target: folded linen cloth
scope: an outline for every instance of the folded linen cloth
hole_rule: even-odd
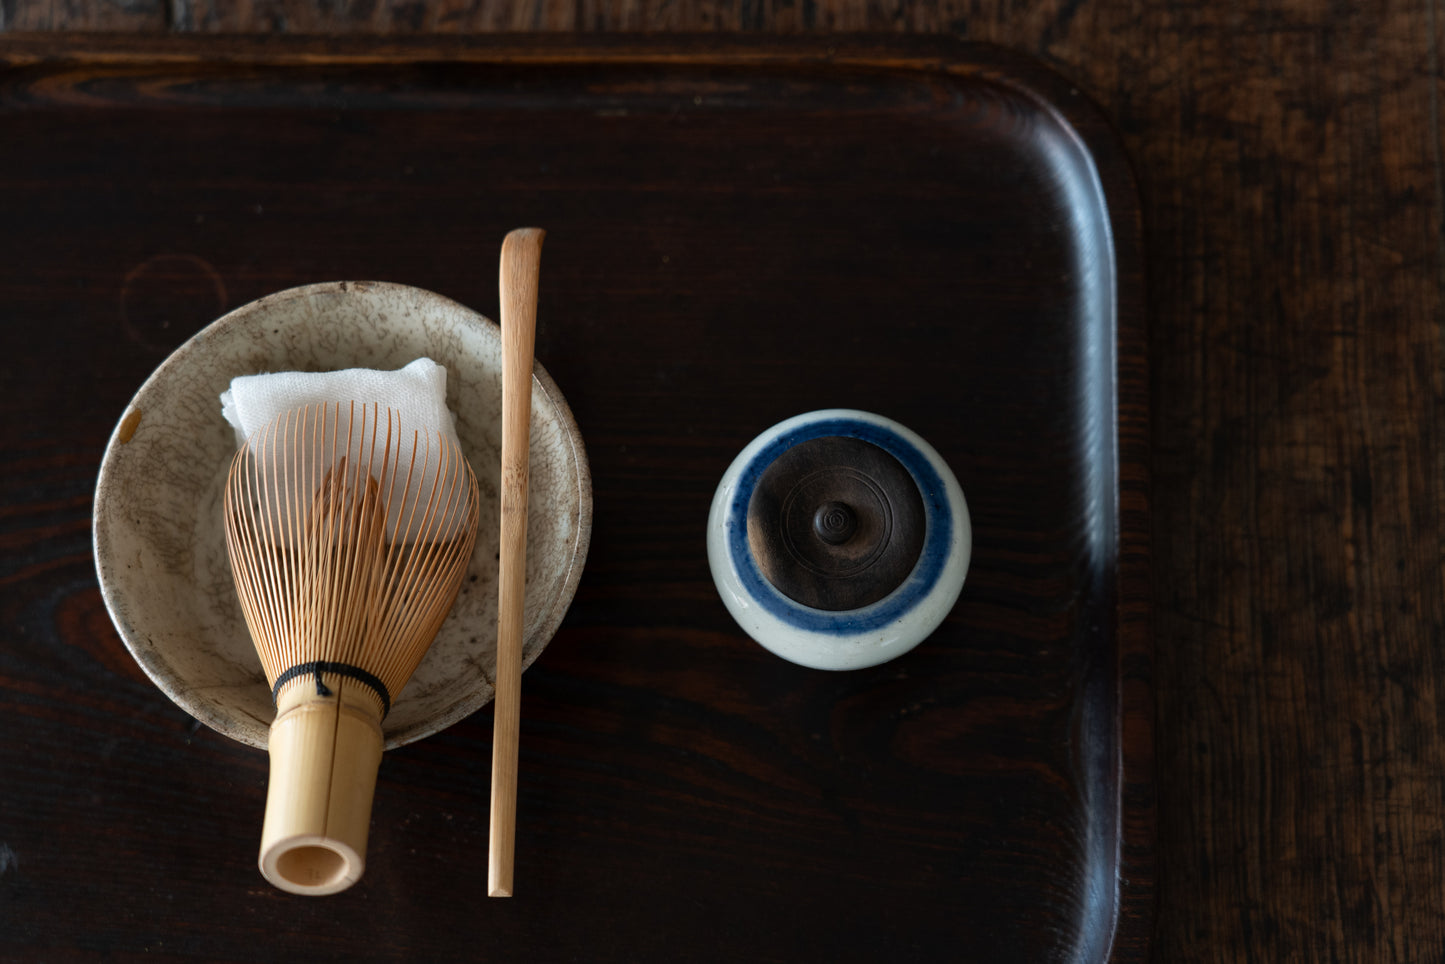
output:
[[[389,408],[398,414],[407,430],[441,431],[453,444],[457,443],[453,418],[446,406],[446,368],[423,356],[396,371],[355,369],[327,372],[283,372],[234,377],[230,389],[220,395],[224,416],[237,431],[238,443],[252,438],[281,414],[310,405],[355,401],[359,406],[377,404],[383,412]]]
[[[399,530],[406,541],[452,537],[464,523],[465,474],[446,451],[461,453],[452,415],[446,405],[446,369],[429,358],[420,358],[396,371],[353,369],[321,373],[283,372],[237,377],[220,397],[223,415],[236,431],[238,443],[251,445],[257,459],[257,471],[279,489],[290,485],[295,475],[295,490],[268,501],[279,533],[293,531],[287,523],[293,513],[305,513],[312,493],[342,457],[349,458],[347,477],[353,477],[358,460],[370,462],[371,477],[380,485],[388,508],[388,536],[395,539]],[[286,432],[295,437],[294,450],[283,459],[276,445]],[[424,512],[436,492],[436,512]]]

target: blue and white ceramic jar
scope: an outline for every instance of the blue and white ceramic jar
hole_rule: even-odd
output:
[[[911,650],[941,624],[960,594],[968,568],[972,542],[970,515],[957,479],[935,449],[912,431],[883,416],[847,409],[830,409],[803,414],[774,425],[747,445],[724,474],[713,499],[708,526],[708,557],[715,583],[728,610],[749,635],[772,652],[797,664],[820,669],[845,670],[877,665]]]

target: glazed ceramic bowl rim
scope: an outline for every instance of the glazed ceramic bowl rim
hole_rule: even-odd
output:
[[[500,330],[496,323],[469,307],[427,289],[392,282],[372,281],[331,281],[283,289],[240,306],[205,326],[179,346],[148,376],[126,405],[106,444],[95,488],[92,516],[93,559],[105,607],[126,648],[145,674],[171,701],[202,723],[240,742],[265,747],[214,709],[202,691],[185,689],[183,676],[162,671],[171,667],[163,652],[143,638],[126,617],[122,590],[107,573],[114,560],[110,528],[101,509],[111,502],[117,482],[116,454],[134,429],[133,413],[145,411],[148,397],[185,367],[215,339],[226,337],[256,314],[273,310],[279,303],[333,293],[368,296],[391,292],[458,313],[461,324],[484,330],[500,344]],[[590,467],[582,439],[570,406],[540,361],[534,363],[533,390],[550,400],[575,464],[578,502],[577,529],[558,588],[536,624],[542,644],[524,661],[524,668],[532,662],[557,631],[575,595],[589,549],[593,513]],[[385,735],[388,750],[433,734],[472,714],[492,700],[485,687],[474,687],[446,710]]]

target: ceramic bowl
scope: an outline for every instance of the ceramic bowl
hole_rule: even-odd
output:
[[[447,396],[461,444],[480,482],[481,516],[475,552],[454,609],[382,725],[389,748],[430,735],[478,710],[493,698],[497,608],[498,498],[501,440],[501,343],[499,327],[474,311],[429,291],[388,283],[335,282],[282,291],[237,309],[201,331],[172,354],[139,389],[108,442],[95,495],[94,546],[100,585],[111,618],[136,661],[163,692],[196,719],[236,740],[264,748],[275,709],[233,587],[223,530],[221,495],[237,439],[221,414],[219,395],[235,376],[280,370],[395,369],[425,355],[448,369]],[[561,392],[539,363],[533,382],[524,667],[532,663],[551,639],[572,600],[589,546],[592,507],[589,467],[577,426]]]
[[[753,639],[772,652],[794,663],[817,669],[852,670],[876,665],[907,653],[931,634],[951,611],[963,587],[971,556],[972,532],[968,507],[955,475],[937,451],[914,432],[887,417],[851,409],[828,409],[797,415],[766,430],[745,447],[722,476],[711,505],[707,534],[708,559],[718,593],[732,616]],[[816,609],[788,597],[769,581],[753,555],[748,534],[748,508],[754,490],[767,467],[795,445],[829,436],[857,439],[883,449],[905,469],[921,494],[925,527],[918,560],[903,581],[887,595],[861,608],[841,610]]]

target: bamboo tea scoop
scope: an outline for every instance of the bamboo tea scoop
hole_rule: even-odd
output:
[[[531,394],[540,254],[545,232],[535,227],[510,231],[503,241],[500,271],[501,332],[503,341],[502,444],[498,629],[488,887],[489,897],[507,897],[513,894],[513,880],[525,573]]]

